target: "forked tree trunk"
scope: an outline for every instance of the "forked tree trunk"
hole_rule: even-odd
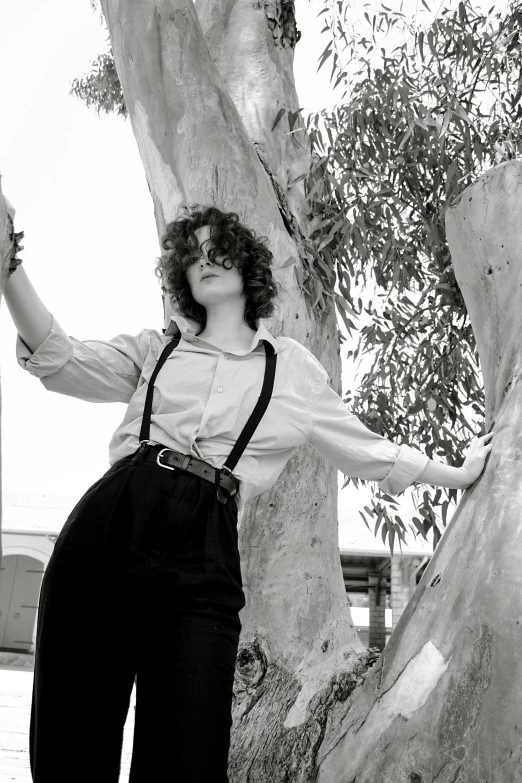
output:
[[[302,213],[302,185],[285,189],[286,181],[309,168],[310,156],[303,132],[287,135],[288,125],[271,130],[278,108],[298,109],[292,70],[295,27],[292,2],[253,2],[249,0],[153,0],[124,3],[119,0],[101,0],[117,69],[154,204],[159,235],[167,222],[177,216],[181,202],[213,203],[223,210],[236,211],[247,225],[269,238],[278,277],[285,290],[277,316],[268,324],[274,333],[293,337],[311,349],[329,372],[335,389],[340,392],[340,363],[335,312],[332,308],[324,324],[308,314],[291,265],[284,266],[290,256],[300,265],[300,233],[306,234],[306,220]],[[337,472],[309,447],[295,453],[274,488],[252,501],[241,523],[240,546],[247,604],[241,616],[243,628],[237,666],[230,772],[231,781],[313,781],[317,754],[325,738],[336,725],[337,712],[365,668],[369,656],[360,643],[350,619],[338,553],[337,508]]]
[[[456,277],[467,307],[478,346],[485,387],[487,431],[494,430],[493,447],[480,480],[466,492],[419,585],[379,661],[353,699],[330,744],[320,749],[318,783],[519,783],[522,778],[522,486],[520,459],[522,452],[522,261],[520,251],[522,231],[522,162],[512,161],[496,166],[467,189],[447,215],[446,226]]]

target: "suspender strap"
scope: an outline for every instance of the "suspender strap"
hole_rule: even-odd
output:
[[[238,438],[231,452],[225,462],[223,467],[232,472],[243,453],[252,436],[259,424],[267,408],[270,401],[273,389],[276,367],[277,356],[271,343],[265,340],[264,341],[266,356],[265,372],[262,389],[256,405]]]
[[[149,380],[140,434],[139,438],[140,444],[144,441],[148,441],[150,434],[150,426],[154,386],[157,375],[170,354],[177,346],[180,340],[180,334],[171,340],[165,347]]]
[[[215,471],[215,485],[217,498],[220,503],[226,504],[228,498],[233,492],[233,487],[229,487],[227,483],[231,481],[229,477],[244,451],[263,416],[270,401],[273,389],[277,358],[272,344],[264,340],[266,358],[264,378],[261,392],[256,405],[238,438],[230,454],[221,469]]]

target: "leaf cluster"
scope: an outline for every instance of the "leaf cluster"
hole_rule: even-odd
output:
[[[91,65],[92,70],[89,74],[73,80],[71,84],[70,94],[84,101],[87,107],[94,107],[99,115],[101,111],[108,114],[115,112],[119,116],[126,118],[128,114],[120,81],[117,73],[114,60],[111,52],[99,55]]]
[[[364,13],[363,30],[356,34],[340,21],[349,8],[347,0],[337,2],[338,19],[325,0],[325,29],[330,39],[320,59],[319,68],[332,57],[331,80],[349,87],[348,99],[334,108],[308,117],[307,126],[316,162],[305,181],[309,210],[324,217],[310,240],[328,268],[335,268],[340,295],[335,298],[349,334],[356,332],[356,346],[347,356],[372,363],[360,379],[359,388],[344,399],[367,426],[397,443],[419,444],[429,457],[459,466],[470,440],[483,425],[484,395],[479,373],[479,359],[465,304],[455,279],[444,227],[445,210],[475,178],[499,161],[521,156],[522,81],[521,62],[522,11],[516,3],[503,13],[492,8],[485,14],[474,8],[470,0],[442,8],[429,25],[420,30],[401,13],[383,5],[376,13]],[[367,515],[393,549],[394,540],[404,541],[405,526],[393,498],[375,488],[370,505],[361,514],[367,525]],[[438,510],[445,525],[449,503],[456,500],[457,491],[430,488],[415,497],[418,515],[412,521],[421,536],[437,528]],[[372,287],[376,294],[364,303],[360,295]],[[391,49],[385,45],[390,37],[401,40]],[[350,63],[350,73],[340,61]]]

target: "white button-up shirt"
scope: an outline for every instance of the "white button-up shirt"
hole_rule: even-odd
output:
[[[121,334],[109,340],[79,340],[66,334],[53,317],[50,334],[33,354],[17,335],[16,350],[18,363],[41,381],[48,390],[94,402],[123,402],[128,404],[123,420],[114,433],[109,446],[109,465],[137,451],[148,382],[163,349],[178,328],[182,338],[159,372],[154,385],[150,439],[165,446],[206,461],[214,467],[221,467],[232,449],[260,395],[265,367],[264,339],[272,344],[277,354],[277,367],[272,398],[261,421],[233,472],[240,481],[237,503],[240,518],[247,500],[270,488],[275,482],[296,448],[309,443],[344,475],[379,481],[382,489],[391,494],[400,493],[418,478],[429,461],[426,455],[406,445],[399,446],[365,427],[330,386],[327,372],[310,351],[294,339],[282,336],[275,338],[261,322],[248,350],[226,352],[195,335],[199,325],[176,314],[164,335],[153,329],[144,329],[136,335]]]

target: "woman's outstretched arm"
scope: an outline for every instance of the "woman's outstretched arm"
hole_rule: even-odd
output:
[[[483,470],[486,457],[490,451],[492,433],[473,439],[464,460],[463,466],[456,467],[431,459],[420,451],[407,445],[400,446],[370,430],[353,414],[348,410],[340,396],[324,381],[325,385],[322,392],[310,410],[311,430],[311,444],[345,475],[378,481],[381,489],[390,494],[398,494],[415,482],[462,490],[473,484]]]

